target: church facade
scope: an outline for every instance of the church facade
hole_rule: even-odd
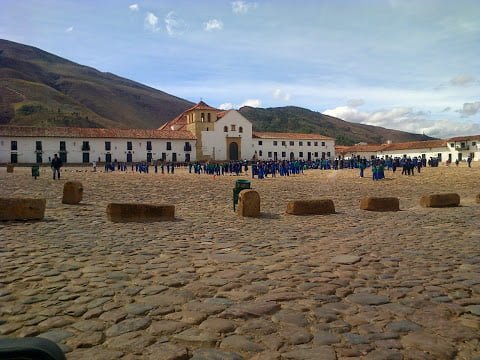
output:
[[[49,162],[57,153],[66,164],[89,164],[93,162],[151,162],[159,160],[170,162],[255,160],[314,160],[335,158],[335,139],[316,134],[311,134],[264,132],[253,132],[252,123],[236,110],[222,111],[211,107],[202,101],[156,130],[136,129],[67,128],[49,128],[14,126],[0,126],[0,163],[40,164]]]

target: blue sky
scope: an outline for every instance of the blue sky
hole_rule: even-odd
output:
[[[195,102],[201,98],[212,106],[224,108],[237,108],[245,104],[261,107],[300,106],[347,120],[441,137],[480,133],[480,0],[380,0],[276,1],[164,0],[160,1],[86,0],[1,0],[0,5],[0,37],[38,47],[73,61],[128,78]]]

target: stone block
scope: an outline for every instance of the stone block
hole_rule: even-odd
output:
[[[335,207],[333,201],[330,199],[314,199],[312,200],[300,200],[292,201],[287,204],[287,214],[298,215],[320,215],[335,214]]]
[[[144,222],[167,221],[172,221],[175,217],[175,205],[161,205],[139,204],[111,203],[107,205],[106,211],[108,219],[113,222]]]
[[[46,199],[20,198],[0,198],[0,221],[19,220],[40,220],[44,218],[44,216],[46,205]]]
[[[244,217],[258,217],[260,214],[260,197],[257,191],[248,189],[241,191],[239,195],[238,215]]]
[[[62,203],[65,204],[71,204],[73,205],[78,204],[82,201],[83,195],[83,186],[81,182],[75,181],[69,181],[64,184],[63,193]]]
[[[447,193],[443,194],[439,194],[425,195],[421,197],[420,201],[420,205],[426,208],[431,207],[435,208],[446,207],[457,207],[460,203],[460,196],[455,193]]]
[[[14,171],[14,165],[12,164],[7,164],[6,169],[7,173],[13,173]]]
[[[399,199],[394,197],[366,197],[361,200],[360,205],[360,209],[364,210],[381,212],[388,211],[400,211],[399,204]]]
[[[476,199],[476,203],[479,203],[480,205],[480,194],[477,194]]]

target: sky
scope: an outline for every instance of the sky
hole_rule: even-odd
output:
[[[273,0],[269,1],[177,0],[142,1],[106,0],[0,0],[0,38],[31,45],[84,65],[131,79],[193,102],[204,101],[213,106],[226,109],[247,105],[260,107],[299,106],[350,121],[444,138],[453,136],[480,134],[480,0]]]

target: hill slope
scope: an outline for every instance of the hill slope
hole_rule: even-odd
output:
[[[113,127],[156,128],[193,105],[191,102],[127,79],[80,65],[36,48],[0,39],[0,124],[48,126]]]
[[[395,142],[416,141],[428,140],[433,138],[424,135],[411,133],[374,126],[348,122],[343,120],[306,109],[292,106],[287,107],[269,108],[265,109],[261,108],[243,107],[238,110],[253,123],[253,126],[256,131],[283,131],[309,133],[317,133],[335,138],[338,145],[353,145],[354,143],[363,142],[380,144],[390,140]]]

